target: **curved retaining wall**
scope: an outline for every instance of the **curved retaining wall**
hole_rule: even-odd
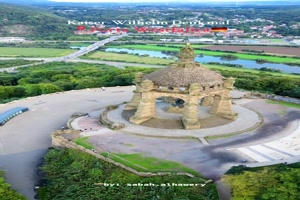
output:
[[[113,105],[109,106],[100,114],[99,119],[99,123],[100,123],[109,127],[110,129],[117,130],[121,129],[125,127],[125,124],[116,122],[113,121],[108,118],[108,113],[109,111],[117,109],[120,104],[118,105]]]

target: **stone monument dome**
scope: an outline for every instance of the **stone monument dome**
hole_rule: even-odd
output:
[[[232,110],[230,92],[233,88],[234,79],[232,78],[225,79],[221,74],[210,70],[204,66],[194,61],[195,56],[194,49],[188,44],[183,48],[182,48],[179,54],[177,62],[172,63],[167,67],[146,75],[137,72],[135,80],[136,86],[132,100],[126,105],[125,110],[136,110],[135,115],[130,118],[130,122],[136,124],[140,124],[156,116],[155,107],[155,102],[158,97],[171,97],[179,100],[176,102],[181,102],[181,106],[184,110],[182,120],[185,129],[197,129],[201,127],[198,117],[198,111],[199,101],[202,101],[202,104],[210,104],[211,108],[210,113],[226,118],[234,120],[238,117]]]
[[[146,80],[146,79],[150,80],[155,84],[161,86],[184,87],[186,87],[194,83],[199,83],[203,86],[209,86],[218,85],[223,83],[223,78],[220,74],[210,70],[198,63],[194,62],[195,55],[194,50],[188,43],[187,46],[181,49],[180,53],[178,57],[178,62],[172,64],[168,67],[161,69],[149,74],[145,75],[141,80]]]

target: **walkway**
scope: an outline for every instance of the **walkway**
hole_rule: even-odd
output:
[[[239,114],[238,119],[228,124],[212,128],[201,129],[197,130],[168,129],[152,128],[133,124],[122,118],[121,114],[123,111],[124,105],[118,108],[118,109],[110,111],[108,114],[108,117],[111,121],[118,122],[125,124],[125,128],[121,129],[124,131],[142,135],[152,136],[179,137],[202,137],[221,135],[234,133],[244,131],[258,126],[261,122],[261,120],[257,113],[246,108],[242,107],[238,105],[234,105],[233,108],[234,111]]]
[[[270,162],[275,164],[276,163],[288,162],[291,159],[296,159],[300,162],[300,120],[297,120],[290,123],[284,132],[290,132],[290,134],[286,136],[276,140],[270,142],[254,145],[236,148],[231,148],[226,150],[237,150],[260,163]],[[251,164],[251,166],[259,166],[260,164],[256,165]]]

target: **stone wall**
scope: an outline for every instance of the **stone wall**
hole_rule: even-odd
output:
[[[107,115],[110,110],[114,110],[113,109],[108,108],[101,113],[99,117],[99,123],[100,123],[109,127],[110,128],[114,130],[118,130],[121,129],[125,127],[125,124],[116,122],[109,120]],[[116,106],[115,109],[119,107],[117,106]]]
[[[55,147],[61,147],[77,149],[87,153],[96,157],[106,162],[112,163],[116,166],[124,169],[139,176],[145,177],[156,176],[174,175],[174,174],[178,175],[182,175],[190,177],[194,177],[194,175],[187,173],[162,172],[153,173],[149,172],[139,172],[134,169],[133,169],[122,164],[114,161],[108,158],[103,156],[97,152],[87,149],[69,140],[62,136],[62,134],[80,134],[80,132],[81,131],[68,129],[69,130],[60,130],[56,131],[51,134],[52,142],[52,146]]]
[[[72,124],[73,120],[79,117],[85,116],[89,114],[87,113],[80,113],[76,112],[78,113],[73,113],[71,117],[70,118],[67,123],[67,127],[70,129],[72,129],[71,122]]]

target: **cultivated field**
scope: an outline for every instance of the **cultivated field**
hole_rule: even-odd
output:
[[[241,50],[249,50],[264,51],[264,53],[271,54],[285,55],[300,56],[300,48],[294,47],[280,47],[262,46],[241,46],[223,45],[213,45],[207,46],[209,45],[205,46],[205,49],[230,51],[233,51],[245,53],[245,52]]]
[[[0,47],[0,57],[55,57],[64,56],[72,53],[76,51],[69,49],[63,49],[45,48],[22,48],[4,47]]]
[[[159,58],[148,57],[144,57],[135,55],[125,54],[112,53],[108,52],[103,52],[100,51],[93,53],[90,55],[82,57],[85,58],[91,59],[106,60],[112,61],[129,62],[136,63],[151,64],[166,65],[173,61],[171,60]]]

